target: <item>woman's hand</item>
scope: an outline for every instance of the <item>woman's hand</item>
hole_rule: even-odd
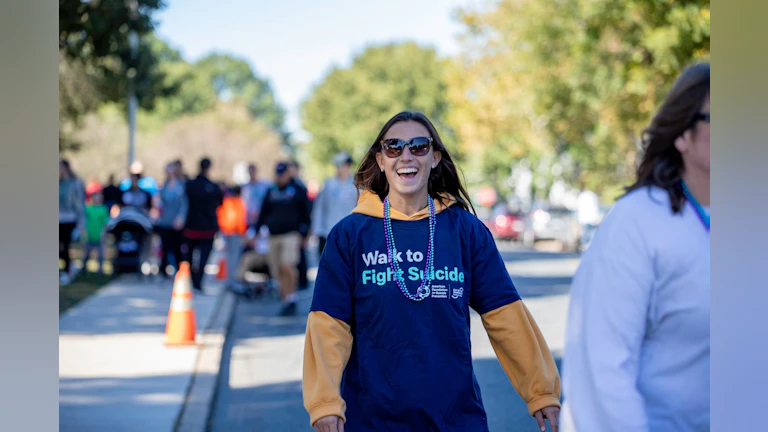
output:
[[[316,432],[344,432],[344,421],[340,417],[333,415],[329,416],[323,417],[316,421],[313,426]]]
[[[558,432],[559,420],[559,416],[560,408],[553,406],[549,406],[535,412],[534,415],[536,419],[541,431],[544,432],[546,431],[546,426],[544,421],[544,417],[548,419],[552,428],[552,432]]]

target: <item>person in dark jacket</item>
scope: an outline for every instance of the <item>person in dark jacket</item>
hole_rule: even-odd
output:
[[[118,204],[121,208],[126,207],[132,207],[141,211],[146,215],[148,215],[152,205],[152,198],[150,193],[139,186],[141,178],[141,174],[131,174],[131,184],[130,188],[121,194]]]
[[[298,266],[300,259],[300,250],[308,235],[310,220],[309,200],[307,194],[307,190],[294,181],[288,169],[288,164],[281,162],[276,165],[276,184],[270,188],[266,195],[258,218],[253,231],[260,234],[261,227],[267,227],[269,231],[269,252],[268,257],[270,273],[279,279],[281,298],[284,304],[281,315],[292,315],[296,313],[296,291],[298,279]]]
[[[183,235],[185,247],[184,258],[192,268],[192,278],[193,288],[202,293],[202,281],[204,274],[204,269],[213,248],[214,238],[219,229],[217,215],[217,208],[223,203],[223,195],[219,186],[208,178],[212,162],[207,158],[203,158],[200,162],[200,173],[196,178],[186,183],[185,192],[188,202]],[[192,257],[195,249],[199,250],[199,261],[196,266],[192,266]]]
[[[111,210],[114,205],[117,205],[121,202],[122,192],[116,184],[115,175],[111,173],[108,178],[108,185],[104,188],[102,192],[104,203],[108,210]]]
[[[298,275],[297,290],[306,290],[308,287],[308,266],[306,254],[306,242],[302,242],[299,254],[299,262],[297,266]],[[300,188],[307,189],[301,178],[300,171],[300,167],[298,161],[292,160],[287,163],[288,168],[287,170],[292,182],[293,182]],[[308,201],[309,205],[308,210],[311,216],[312,212],[312,202]]]

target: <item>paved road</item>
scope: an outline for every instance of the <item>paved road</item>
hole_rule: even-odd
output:
[[[218,431],[311,431],[302,403],[300,384],[305,325],[310,301],[308,292],[299,304],[299,318],[275,318],[279,306],[276,301],[246,300],[239,301],[223,355],[218,397],[210,430]],[[558,362],[563,346],[568,295],[571,278],[578,264],[578,257],[573,255],[536,252],[501,246],[504,259],[520,293],[540,326]],[[538,428],[527,412],[525,405],[513,389],[496,359],[478,315],[472,315],[472,344],[475,372],[480,384],[491,431],[536,432]]]

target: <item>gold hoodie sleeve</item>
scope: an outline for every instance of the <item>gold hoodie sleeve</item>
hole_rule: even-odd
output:
[[[342,376],[350,356],[353,339],[350,325],[341,320],[336,319],[324,312],[318,311],[312,311],[308,317],[305,342],[302,385],[304,405],[310,416],[310,425],[314,424],[318,419],[330,415],[336,415],[346,421],[345,412],[347,406],[340,393],[340,387]]]
[[[536,323],[525,305],[519,300],[486,313],[481,318],[495,352],[503,369],[518,393],[526,403],[531,415],[545,407],[550,406],[560,407],[560,377],[551,353]]]

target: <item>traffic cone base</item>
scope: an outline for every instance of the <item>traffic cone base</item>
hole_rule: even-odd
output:
[[[182,262],[176,275],[172,297],[166,328],[166,338],[165,345],[172,346],[195,345],[196,328],[195,321],[195,315],[193,307],[193,295],[191,287],[191,280],[189,262]]]

